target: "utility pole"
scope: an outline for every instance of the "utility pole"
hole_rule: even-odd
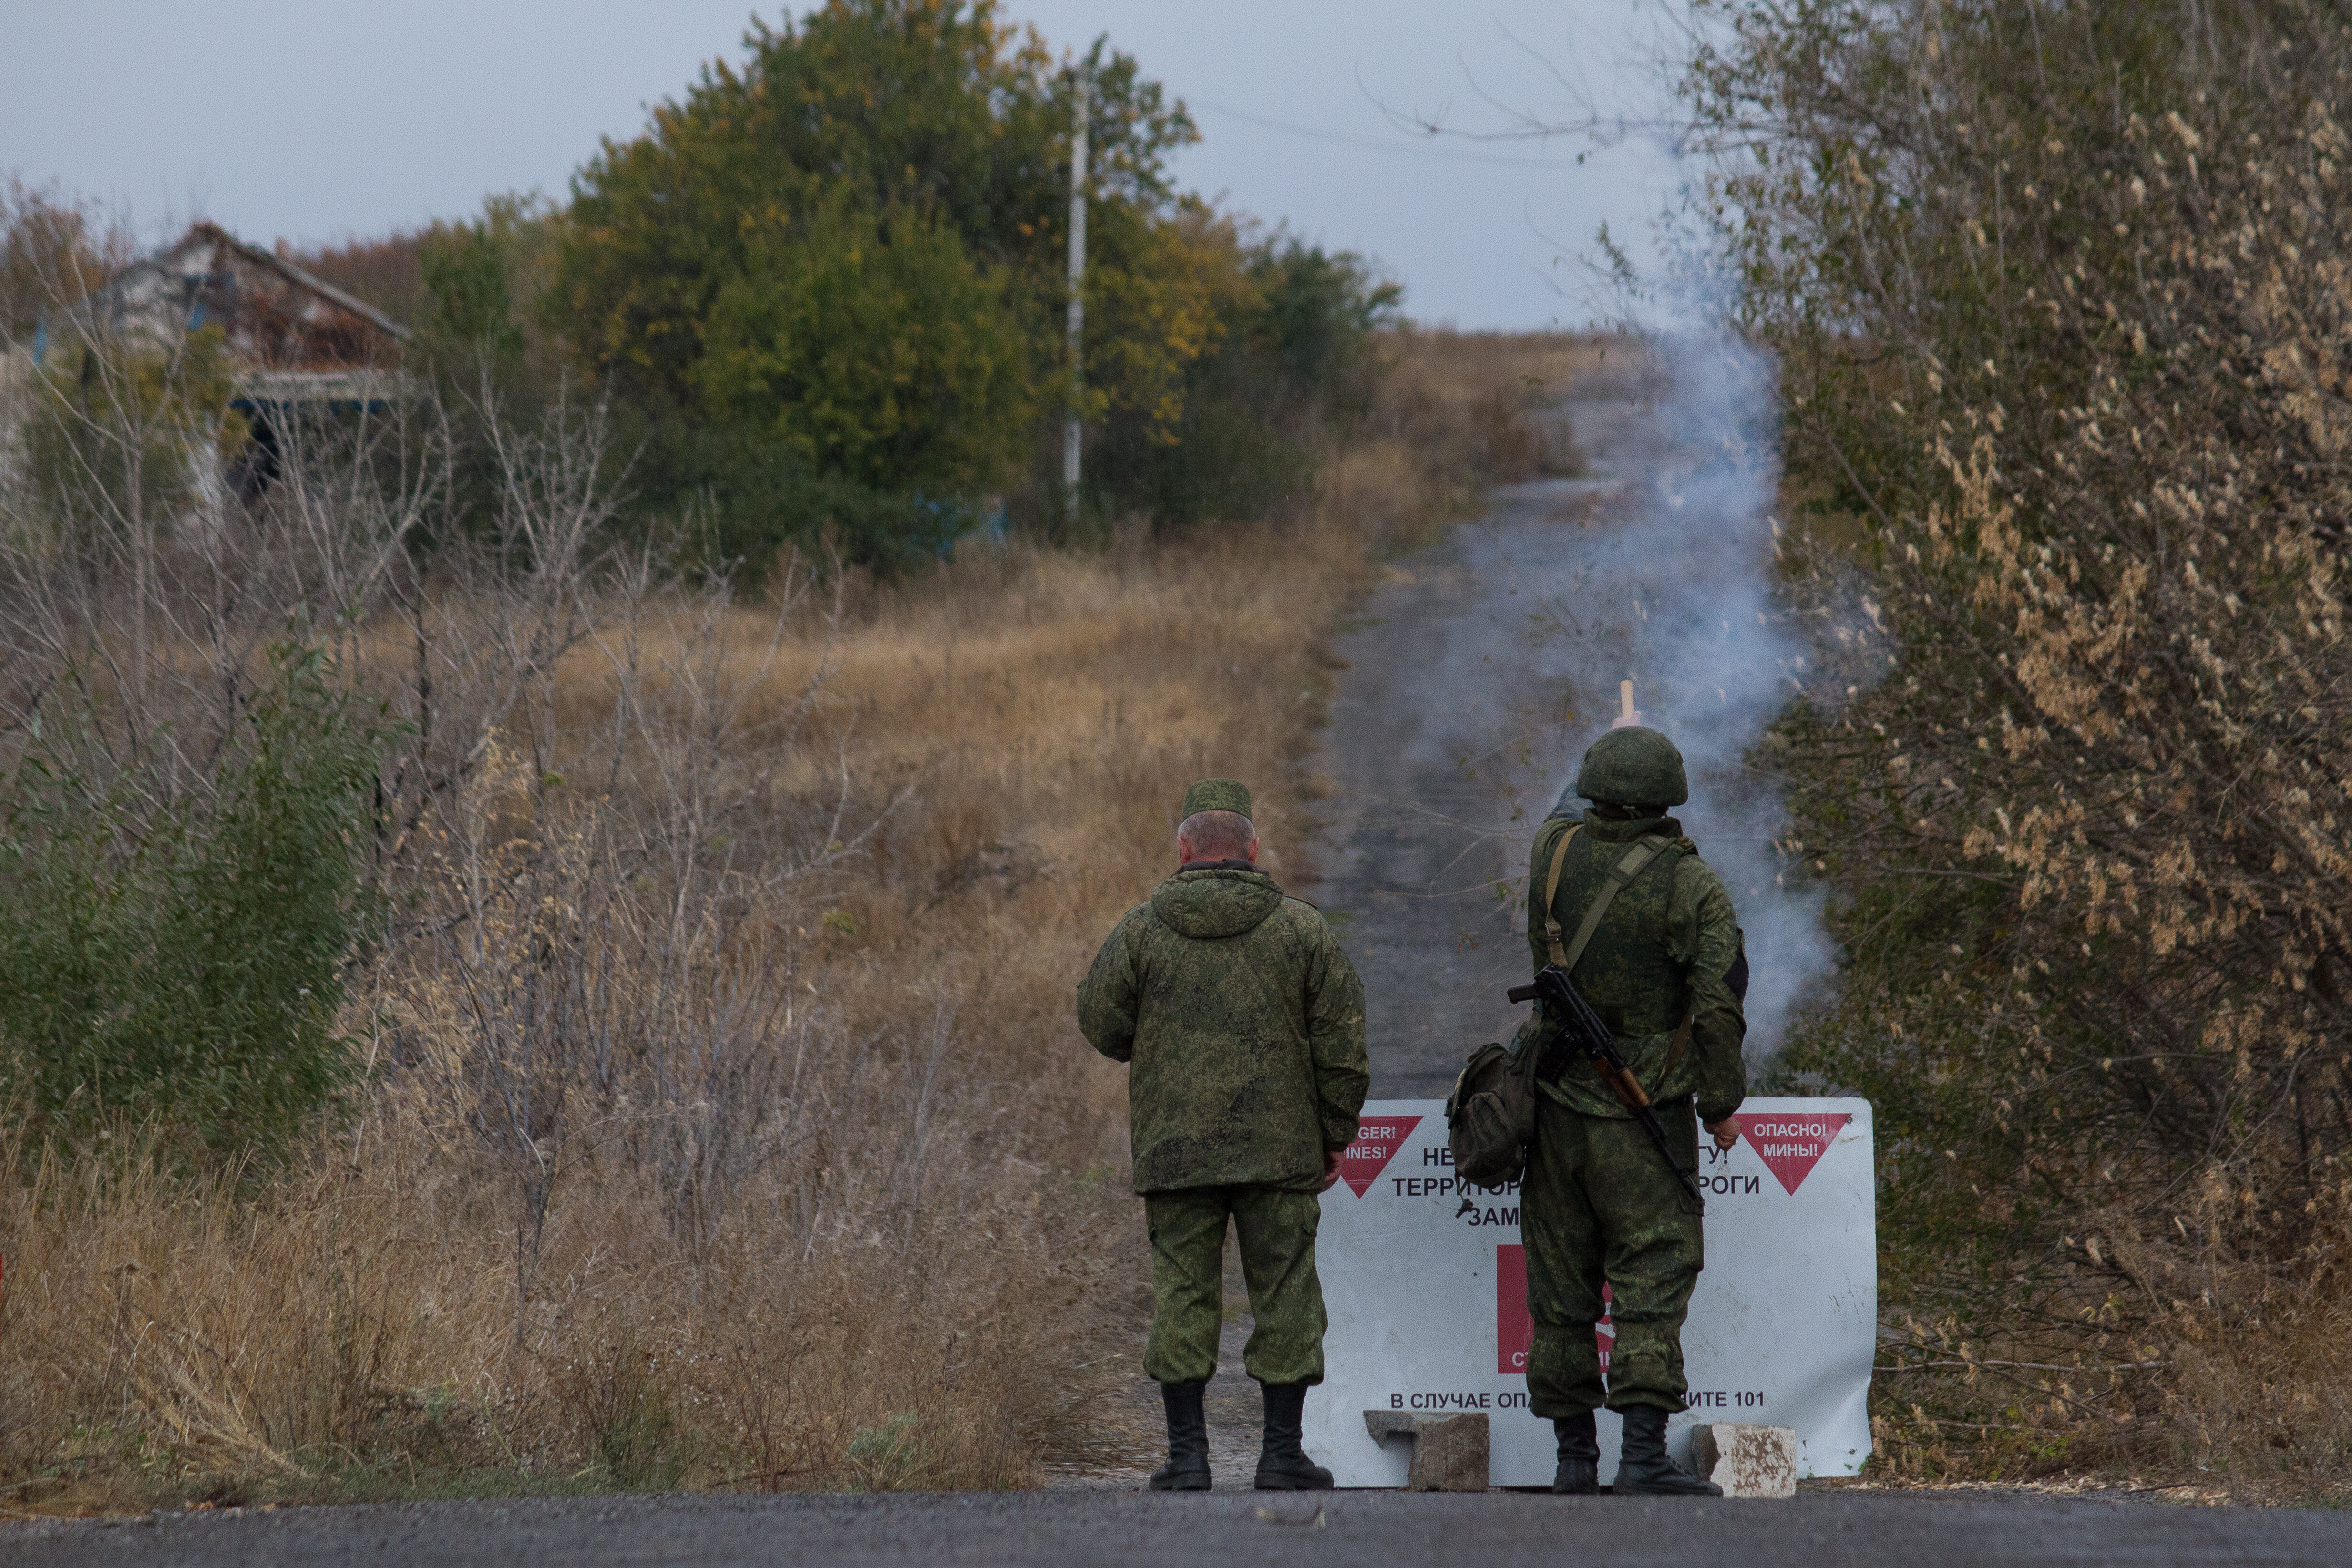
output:
[[[1070,372],[1070,402],[1066,422],[1063,468],[1066,520],[1074,521],[1078,514],[1081,468],[1081,426],[1078,402],[1082,386],[1083,290],[1086,252],[1087,194],[1090,79],[1083,67],[1076,72],[1071,165],[1066,334]]]

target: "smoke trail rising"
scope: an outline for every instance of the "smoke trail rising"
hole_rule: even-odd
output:
[[[1748,998],[1749,1058],[1758,1061],[1778,1051],[1795,1005],[1834,962],[1817,891],[1788,886],[1773,840],[1783,820],[1779,791],[1744,764],[1773,716],[1804,688],[1814,661],[1773,596],[1774,497],[1779,476],[1774,366],[1765,354],[1726,335],[1688,331],[1653,339],[1651,397],[1621,413],[1626,428],[1612,445],[1622,487],[1586,527],[1554,527],[1538,542],[1523,530],[1486,530],[1465,543],[1476,572],[1513,575],[1517,595],[1547,631],[1531,662],[1565,698],[1568,721],[1554,727],[1519,785],[1525,799],[1566,785],[1559,805],[1578,809],[1571,789],[1578,757],[1611,723],[1620,680],[1632,678],[1643,721],[1673,737],[1690,766],[1694,799],[1679,816],[1730,889],[1745,934],[1753,977]]]

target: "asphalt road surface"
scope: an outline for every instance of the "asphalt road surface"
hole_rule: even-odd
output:
[[[1857,1563],[1919,1568],[1987,1564],[2343,1564],[2352,1562],[2352,1514],[2315,1511],[2228,1509],[1922,1493],[1812,1495],[1781,1502],[1371,1492],[1169,1496],[1130,1492],[674,1498],[351,1507],[29,1523],[0,1528],[0,1568],[80,1568],[103,1564],[244,1568],[287,1564],[452,1568],[515,1564],[642,1565],[856,1564],[857,1568],[998,1564],[1304,1568],[1588,1563],[1620,1568],[1724,1563],[1738,1568],[1831,1568]]]

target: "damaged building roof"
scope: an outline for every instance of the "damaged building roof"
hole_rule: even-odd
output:
[[[120,271],[105,287],[66,313],[64,324],[74,331],[111,338],[143,338],[169,350],[189,332],[209,326],[219,329],[236,371],[239,400],[272,403],[374,402],[397,393],[403,383],[394,365],[398,346],[411,338],[410,329],[370,305],[268,251],[245,243],[211,223],[197,223],[178,242]],[[46,329],[37,341],[36,361],[47,347]]]

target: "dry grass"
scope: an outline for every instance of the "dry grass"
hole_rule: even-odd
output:
[[[2284,1291],[2224,1317],[2203,1301],[2169,1302],[2141,1314],[2123,1360],[2112,1347],[2085,1348],[2085,1336],[2042,1329],[1971,1337],[1958,1322],[1900,1324],[1911,1373],[1882,1375],[1874,1396],[1873,1478],[1895,1483],[1968,1484],[1988,1480],[2145,1485],[2185,1493],[2181,1500],[2248,1503],[2334,1503],[2343,1495],[2344,1457],[2352,1445],[2352,1322],[2340,1278],[2330,1272],[2314,1291]],[[2216,1276],[2231,1271],[2227,1260],[2215,1260]]]
[[[1613,338],[1569,334],[1460,333],[1448,329],[1411,329],[1396,334],[1391,382],[1381,412],[1396,428],[1410,431],[1409,446],[1450,445],[1476,454],[1484,476],[1505,483],[1537,476],[1572,476],[1581,472],[1583,460],[1565,426],[1526,416],[1571,386],[1605,370],[1612,349],[1628,363],[1632,348]]]
[[[432,723],[404,744],[402,779],[446,779],[402,820],[397,926],[346,1007],[372,1073],[353,1114],[278,1174],[192,1169],[171,1136],[126,1128],[81,1155],[6,1148],[0,1197],[0,1505],[56,1511],[183,1500],[616,1488],[1013,1488],[1097,1448],[1092,1403],[1130,1370],[1144,1289],[1138,1207],[1126,1192],[1125,1079],[1076,1035],[1070,990],[1105,929],[1162,874],[1181,788],[1209,772],[1251,781],[1276,873],[1298,872],[1303,740],[1328,697],[1319,640],[1389,549],[1421,539],[1488,478],[1528,472],[1542,448],[1522,432],[1533,373],[1552,386],[1579,361],[1574,343],[1410,335],[1367,429],[1330,453],[1313,504],[1247,528],[1079,553],[979,547],[920,579],[760,607],[671,590],[585,599],[577,629],[522,587],[453,581],[420,619],[387,608],[347,640],[343,665],[419,718],[412,657],[436,670]]]

